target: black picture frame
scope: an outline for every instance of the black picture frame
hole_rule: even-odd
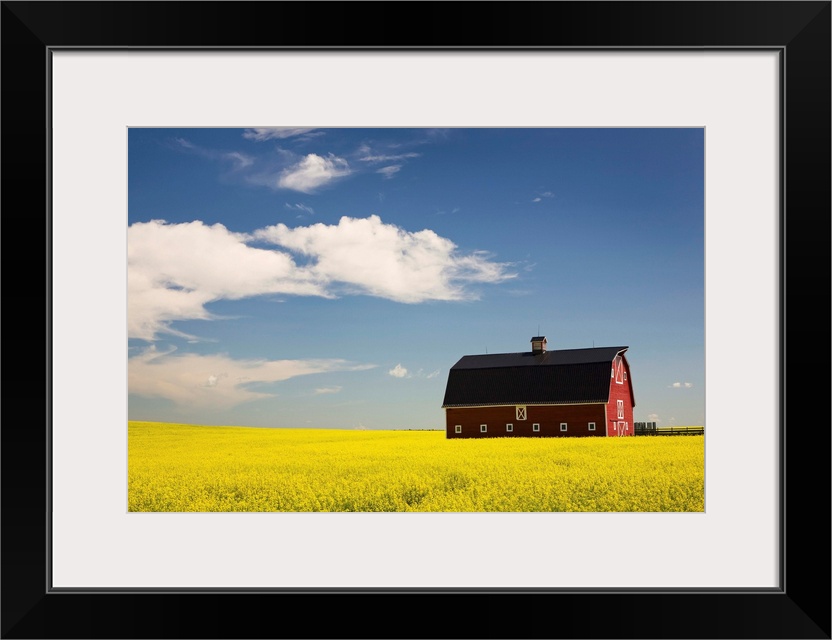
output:
[[[830,638],[830,421],[829,416],[830,246],[830,2],[393,2],[9,2],[1,2],[2,88],[2,330],[6,348],[2,364],[2,547],[2,638],[469,638]],[[50,380],[50,215],[49,90],[50,50],[65,48],[216,48],[509,49],[546,48],[608,49],[777,50],[780,55],[783,89],[781,97],[781,327],[780,364],[781,533],[780,588],[757,590],[594,591],[315,590],[286,592],[220,590],[170,592],[140,591],[56,592],[50,588],[48,567],[50,391],[60,381]]]

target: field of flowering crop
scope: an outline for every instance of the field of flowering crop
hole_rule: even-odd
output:
[[[128,510],[132,512],[548,512],[704,512],[704,436],[601,438],[530,438],[446,439],[443,431],[378,431],[217,427],[147,422],[128,422]]]

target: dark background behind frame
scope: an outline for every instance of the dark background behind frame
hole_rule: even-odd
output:
[[[0,577],[2,638],[487,638],[830,638],[830,254],[830,2],[373,2],[3,2],[0,17],[2,100],[2,303],[2,335],[8,338],[2,368],[1,494],[2,526]],[[459,591],[224,593],[49,593],[47,579],[48,375],[48,262],[49,258],[47,98],[49,47],[142,47],[419,48],[563,47],[646,48],[662,47],[779,49],[785,78],[782,170],[784,193],[781,326],[782,398],[781,435],[784,551],[781,590],[737,591],[527,592]],[[20,344],[24,355],[9,352]],[[309,616],[306,605],[320,614]]]

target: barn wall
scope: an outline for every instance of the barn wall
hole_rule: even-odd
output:
[[[631,378],[628,363],[624,357],[624,369],[627,373],[626,380],[620,384],[616,383],[615,379],[611,377],[610,384],[610,398],[607,408],[607,418],[606,431],[608,436],[630,436],[634,435],[633,405],[631,387]],[[623,400],[624,404],[624,418],[618,419],[618,400]],[[618,422],[625,421],[625,426],[623,430],[618,430]]]
[[[604,404],[593,405],[558,405],[526,406],[526,420],[517,420],[515,406],[452,408],[446,408],[446,438],[521,437],[562,437],[605,436]],[[595,422],[597,428],[594,432],[588,430],[588,422]],[[560,432],[560,422],[567,422],[567,432]],[[540,432],[533,432],[533,423],[540,423]],[[462,425],[462,434],[455,433],[455,425]],[[480,428],[481,424],[487,424],[487,433],[481,433]],[[513,432],[507,432],[505,426],[509,423],[513,425]]]

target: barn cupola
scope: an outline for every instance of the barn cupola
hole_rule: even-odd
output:
[[[536,355],[544,353],[546,351],[546,347],[547,341],[545,336],[536,336],[531,338],[532,353]]]

